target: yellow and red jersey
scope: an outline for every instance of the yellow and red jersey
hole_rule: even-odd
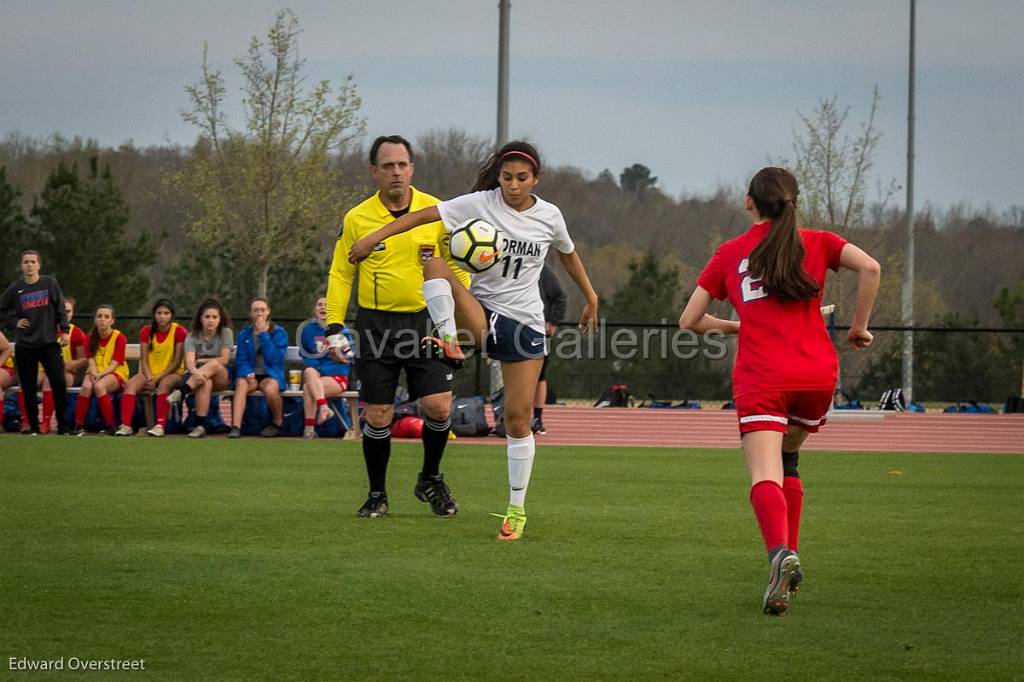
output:
[[[124,381],[128,380],[128,368],[125,360],[126,356],[126,336],[115,328],[108,337],[100,339],[95,354],[89,354],[94,360],[98,371],[103,372],[114,360],[119,363],[114,373]]]
[[[79,348],[87,349],[88,337],[83,330],[75,325],[71,324],[69,332],[70,340],[69,344],[62,347],[63,358],[65,363],[69,363],[76,358],[76,350]]]
[[[151,374],[158,375],[164,372],[172,361],[174,357],[176,347],[184,342],[187,335],[186,328],[173,321],[168,331],[164,332],[157,331],[153,337],[151,346],[150,327],[146,326],[140,330],[139,339],[140,346],[148,346],[148,351],[147,361]],[[174,373],[182,373],[184,369],[184,358],[174,370]]]

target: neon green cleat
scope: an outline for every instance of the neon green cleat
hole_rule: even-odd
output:
[[[503,519],[497,538],[501,540],[511,541],[521,539],[527,518],[523,507],[509,505],[505,516],[495,515]]]

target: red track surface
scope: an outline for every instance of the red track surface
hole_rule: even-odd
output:
[[[944,414],[899,414],[868,411],[835,413],[823,430],[808,439],[806,449],[825,451],[866,451],[992,453],[1024,454],[1024,415]],[[574,445],[739,448],[739,437],[735,412],[731,410],[677,410],[552,406],[544,409],[545,435],[537,437],[540,444]],[[491,438],[461,438],[458,442],[503,444],[503,439]]]

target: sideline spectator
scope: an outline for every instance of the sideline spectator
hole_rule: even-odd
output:
[[[0,432],[3,428],[3,406],[6,395],[6,390],[16,383],[16,374],[13,356],[13,348],[4,334],[0,330]]]
[[[271,309],[266,299],[257,296],[250,304],[250,324],[239,331],[235,361],[236,377],[232,408],[232,422],[228,438],[241,438],[241,425],[246,405],[246,396],[250,391],[262,391],[271,415],[271,422],[260,431],[261,437],[273,437],[277,435],[283,423],[283,401],[280,394],[286,383],[284,369],[288,345],[287,331],[270,320]]]
[[[137,393],[155,394],[157,406],[156,424],[148,433],[159,438],[164,435],[169,409],[167,395],[178,386],[184,367],[184,343],[187,333],[184,327],[173,321],[174,313],[173,303],[167,299],[160,299],[152,307],[150,324],[139,331],[140,356],[139,372],[128,380],[121,401],[121,425],[115,436],[129,436],[133,434],[132,422],[135,410]]]
[[[326,328],[326,297],[319,297],[314,307],[313,318],[305,323],[302,329],[300,340],[300,354],[306,366],[303,373],[304,430],[303,437],[307,439],[317,438],[315,426],[328,421],[334,414],[328,403],[329,398],[339,396],[347,390],[350,367],[350,356],[344,356],[340,362],[327,353]],[[352,344],[352,334],[346,329],[342,330]],[[353,415],[353,428],[357,427],[354,420],[357,416]]]
[[[181,390],[174,390],[168,398],[168,403],[173,404],[181,400],[183,390],[192,392],[194,396],[195,426],[188,435],[192,438],[200,438],[206,435],[206,421],[213,392],[225,390],[230,386],[230,355],[235,341],[229,316],[217,299],[212,297],[204,300],[200,305],[191,324],[191,329],[184,342],[185,372]]]
[[[84,427],[91,397],[95,395],[105,426],[100,432],[101,435],[112,435],[115,422],[112,395],[122,390],[128,378],[128,368],[126,362],[126,336],[114,327],[115,320],[113,307],[107,304],[102,304],[96,310],[93,328],[88,337],[88,368],[75,407],[75,436],[85,435],[86,431]]]

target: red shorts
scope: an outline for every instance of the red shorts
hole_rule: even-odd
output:
[[[337,382],[343,392],[347,390],[348,382],[348,376],[336,375],[335,376],[323,377],[321,378],[326,379],[332,379]]]
[[[785,433],[790,425],[797,426],[810,433],[816,433],[820,427],[826,423],[826,415],[832,405],[833,397],[833,389],[823,390],[783,391],[775,392],[750,392],[735,398],[740,434],[756,431],[774,431]]]

